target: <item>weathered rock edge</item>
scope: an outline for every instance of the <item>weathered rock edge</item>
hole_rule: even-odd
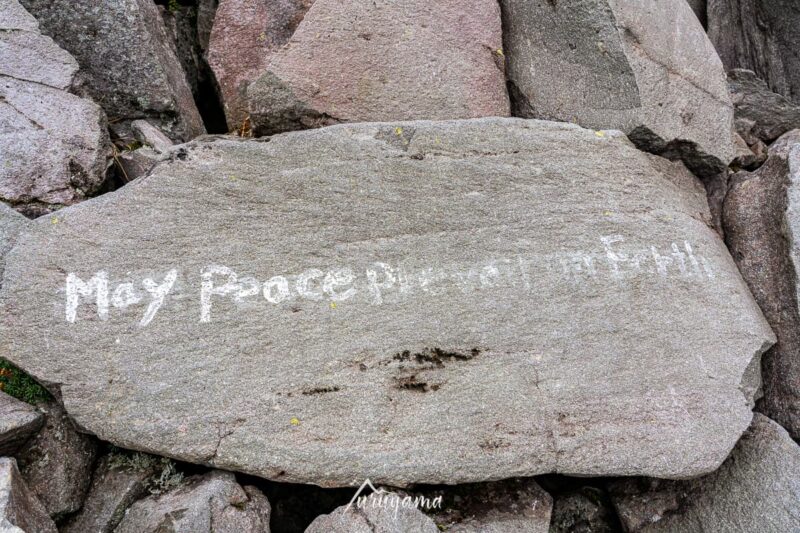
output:
[[[266,141],[209,139],[180,147],[146,177],[118,191],[35,221],[8,256],[1,301],[1,353],[44,382],[59,384],[67,409],[82,427],[113,444],[274,479],[331,486],[358,485],[365,479],[398,486],[421,482],[462,483],[554,472],[585,475],[644,475],[668,478],[692,477],[717,469],[751,420],[752,385],[744,375],[775,340],[722,243],[710,227],[703,189],[675,164],[637,151],[620,133],[589,131],[573,125],[532,120],[491,118],[461,121],[345,125],[280,135]],[[359,276],[377,260],[413,275],[409,294],[387,285],[380,306],[359,277],[357,297],[337,302],[329,298],[291,298],[278,304],[216,296],[210,322],[202,322],[197,300],[201,268],[218,263],[263,282],[272,275],[353,265]],[[152,278],[157,285],[171,268],[180,269],[173,293],[149,325],[139,326],[148,300],[125,309],[111,308],[109,321],[98,320],[94,305],[82,304],[74,325],[64,320],[64,282],[69,271],[87,280],[101,268],[110,273],[112,284]],[[666,257],[672,243],[691,243],[698,263],[684,271],[672,260],[662,276],[639,251]],[[504,257],[532,266],[536,276],[517,275]],[[609,264],[600,238],[610,238],[616,259]],[[588,258],[596,262],[596,274],[580,266]]]

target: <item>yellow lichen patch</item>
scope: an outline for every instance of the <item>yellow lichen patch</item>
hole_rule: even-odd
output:
[[[504,52],[503,52],[502,48],[498,48],[495,52],[498,56],[504,56]]]
[[[337,308],[337,304],[335,302],[331,302],[330,304],[330,308],[332,309],[336,309]]]
[[[595,135],[600,138],[605,137],[605,132],[603,131],[595,131]]]
[[[55,225],[59,223],[59,221],[58,217],[52,217],[51,220],[51,224]]]
[[[296,426],[300,425],[300,420],[296,417],[292,417],[290,420],[290,424],[294,426]]]
[[[397,136],[401,136],[403,133],[403,128],[401,127],[396,127],[395,129],[395,133]]]
[[[606,211],[603,212],[603,215],[608,217],[609,216],[613,216],[614,213],[611,211],[606,210]]]

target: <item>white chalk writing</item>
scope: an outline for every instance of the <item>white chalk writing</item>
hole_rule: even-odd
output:
[[[493,258],[468,264],[463,262],[430,266],[409,263],[393,264],[383,261],[373,261],[361,267],[309,268],[299,273],[274,275],[262,282],[251,276],[242,276],[226,265],[211,264],[199,271],[199,322],[212,322],[215,304],[226,301],[241,305],[258,300],[275,306],[296,300],[337,303],[360,301],[376,307],[419,293],[434,296],[453,289],[466,293],[502,287],[532,291],[542,279],[551,285],[560,281],[579,285],[594,282],[610,282],[623,283],[641,277],[666,280],[676,278],[697,282],[712,280],[717,277],[710,261],[697,253],[688,241],[660,246],[650,245],[636,249],[624,248],[625,238],[620,235],[601,236],[599,249],[593,252],[578,251]],[[97,271],[86,281],[75,273],[68,273],[66,280],[66,321],[72,323],[76,322],[80,305],[94,306],[97,318],[108,321],[111,307],[120,312],[143,303],[147,304],[139,321],[140,327],[148,326],[165,305],[182,272],[172,267],[159,282],[147,277],[138,282],[128,280],[113,284],[106,270]],[[544,270],[547,276],[536,276]]]

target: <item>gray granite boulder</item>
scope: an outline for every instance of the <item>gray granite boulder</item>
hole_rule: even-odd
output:
[[[414,502],[413,497],[400,493],[390,493],[375,495],[371,500],[368,495],[363,506],[359,507],[356,502],[338,508],[330,514],[318,516],[306,529],[304,533],[438,533],[440,530],[432,519],[410,503],[404,506],[403,498],[409,498],[408,502]]]
[[[728,73],[729,86],[735,109],[736,129],[749,145],[753,145],[759,140],[768,144],[772,142],[788,131],[795,129],[800,129],[800,105],[796,104],[784,97],[771,91],[764,81],[756,77],[754,72],[742,69],[734,69]]]
[[[56,526],[34,494],[28,489],[17,468],[16,461],[12,458],[0,457],[0,531],[7,533],[57,533]]]
[[[550,1],[502,0],[505,50],[513,109],[516,116],[574,122],[589,128],[622,130],[643,149],[683,160],[697,175],[712,176],[723,170],[734,157],[733,133],[733,110],[722,65],[696,16],[686,2],[673,0],[640,1],[636,0],[566,0]]]
[[[248,115],[247,88],[252,82],[265,73],[270,59],[274,53],[287,43],[314,0],[222,0],[217,10],[209,41],[208,60],[219,84],[228,126],[231,130],[239,129]],[[358,42],[358,37],[352,34],[352,40]]]
[[[344,122],[428,119],[450,119],[510,115],[504,75],[500,11],[495,0],[450,1],[433,3],[425,0],[390,1],[356,0],[345,2],[338,0],[317,0],[307,12],[286,46],[272,55],[265,73],[249,87],[248,96],[251,122],[256,136]]]
[[[788,98],[800,105],[800,9],[800,4],[795,0],[708,0],[708,33],[726,69],[744,68],[755,72],[758,77],[766,81],[771,90]]]
[[[442,499],[441,511],[433,511],[435,521],[440,530],[452,533],[514,533],[518,532],[537,533],[547,533],[550,528],[553,498],[532,479],[515,479],[502,481],[455,486],[441,491]]]
[[[40,34],[35,20],[14,0],[3,0],[0,7],[4,14],[0,21],[0,162],[0,199],[31,215],[39,215],[61,206],[75,203],[94,193],[103,182],[109,153],[105,117],[98,105],[68,92],[73,86],[78,66],[74,59],[49,38]]]
[[[366,478],[395,487],[422,482],[454,484],[552,472],[683,477],[708,473],[720,464],[751,420],[750,403],[758,384],[751,373],[774,338],[719,237],[712,231],[704,189],[681,165],[639,151],[619,132],[597,132],[569,124],[517,119],[488,118],[461,121],[352,124],[274,136],[269,141],[208,138],[179,147],[135,185],[58,213],[58,223],[39,219],[9,254],[0,299],[0,353],[42,381],[60,383],[66,408],[81,427],[117,445],[279,480],[331,486],[358,485]]]
[[[793,130],[783,136],[770,147],[770,154],[765,164],[754,173],[740,172],[733,175],[723,211],[723,223],[727,241],[733,257],[752,293],[776,333],[778,341],[763,357],[763,379],[764,397],[760,406],[764,413],[780,423],[796,438],[800,438],[800,320],[797,280],[800,273],[800,130]]]
[[[140,118],[150,118],[158,121],[159,127],[176,140],[188,140],[205,132],[202,120],[194,102],[185,74],[156,5],[150,0],[20,0],[41,24],[41,30],[74,56],[80,65],[82,80],[80,91],[91,97],[102,106],[115,128],[122,128],[128,121]]]
[[[800,448],[783,428],[766,417],[756,414],[750,427],[720,469],[705,477],[689,481],[641,480],[623,480],[610,485],[612,499],[626,531],[633,533],[646,532],[697,533],[713,531],[780,533],[795,531],[800,523],[800,480],[796,474],[800,469]]]
[[[12,455],[42,426],[43,416],[32,406],[16,399],[0,391],[0,456]]]
[[[234,475],[228,472],[214,471],[204,475],[188,478],[184,484],[164,494],[154,495],[138,501],[131,506],[114,532],[119,533],[160,533],[166,531],[177,533],[269,533],[270,506],[265,496],[253,486],[242,487],[236,481]]]
[[[120,456],[106,455],[99,462],[93,474],[90,488],[81,510],[60,527],[61,533],[112,533],[122,520],[127,509],[137,500],[148,495],[148,480],[157,473],[155,460],[143,461],[138,465],[129,460],[126,464],[118,460]],[[148,457],[140,453],[140,457]]]
[[[78,432],[69,417],[59,405],[54,402],[40,405],[39,409],[43,412],[45,419],[43,427],[17,454],[20,470],[28,486],[37,496],[52,517],[57,520],[80,509],[82,505],[88,489],[96,456],[97,446],[96,441],[90,436]]]

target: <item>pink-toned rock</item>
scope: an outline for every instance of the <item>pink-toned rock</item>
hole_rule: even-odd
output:
[[[287,43],[314,0],[222,0],[217,10],[209,42],[208,61],[215,75],[220,88],[228,126],[231,130],[239,128],[248,115],[246,94],[248,85],[264,73],[274,52]]]
[[[266,73],[250,86],[248,93],[250,116],[255,133],[260,135],[343,122],[430,119],[434,120],[510,115],[505,81],[499,4],[493,0],[445,0],[437,2],[410,0],[401,3],[385,0],[316,0],[285,48],[273,54]]]

